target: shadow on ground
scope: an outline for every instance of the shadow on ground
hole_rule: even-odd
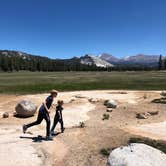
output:
[[[31,139],[33,143],[34,142],[39,143],[43,141],[48,141],[45,139],[47,138],[40,135],[39,135],[35,137],[29,136],[20,136],[21,139]],[[52,136],[54,136],[54,137],[60,134],[60,132],[58,132]]]

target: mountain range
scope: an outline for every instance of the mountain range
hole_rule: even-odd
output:
[[[139,66],[154,67],[158,66],[159,56],[161,55],[147,55],[141,54],[130,56],[129,56],[122,58],[118,58],[110,54],[106,53],[99,55],[86,54],[85,56],[75,57],[74,57],[70,59],[51,59],[47,57],[33,55],[18,51],[2,50],[0,50],[0,56],[5,56],[9,58],[12,57],[18,57],[18,58],[23,60],[30,61],[36,59],[44,62],[45,61],[49,60],[49,62],[51,61],[64,63],[67,64],[80,64],[90,66],[102,67],[104,68],[108,67],[125,66]]]
[[[100,57],[101,59],[106,61],[115,65],[132,65],[132,66],[136,65],[147,66],[151,67],[156,66],[158,65],[159,57],[161,55],[149,55],[139,54],[131,56],[129,56],[122,58],[117,58],[109,54],[104,53],[100,55]]]

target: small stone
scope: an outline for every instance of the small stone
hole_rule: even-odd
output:
[[[148,118],[145,114],[141,113],[137,113],[136,116],[137,119],[147,119]]]
[[[107,111],[108,112],[112,112],[113,110],[111,108],[107,108],[106,112]]]
[[[117,103],[113,100],[106,100],[104,103],[105,106],[107,106],[107,108],[116,108],[117,107]]]
[[[9,113],[5,112],[4,112],[2,116],[4,118],[8,118],[9,117]]]

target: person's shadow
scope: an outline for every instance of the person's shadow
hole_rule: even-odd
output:
[[[44,137],[40,135],[39,135],[35,137],[27,136],[20,136],[21,139],[31,139],[33,143],[34,142],[39,143],[43,141],[46,141],[46,137]],[[60,132],[58,132],[53,135],[54,137],[60,134]]]

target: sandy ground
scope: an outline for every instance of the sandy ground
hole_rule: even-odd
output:
[[[102,148],[108,148],[112,149],[119,146],[127,144],[130,137],[136,135],[155,139],[166,140],[166,105],[151,103],[152,99],[160,98],[160,91],[115,91],[109,90],[105,91],[101,91],[87,91],[65,92],[59,94],[55,102],[59,99],[63,99],[65,103],[63,112],[66,131],[62,134],[58,134],[54,139],[54,141],[49,141],[41,140],[41,142],[35,141],[37,136],[40,135],[45,136],[45,123],[43,120],[42,124],[29,129],[26,134],[22,134],[22,124],[31,122],[36,119],[37,114],[33,117],[24,119],[13,117],[13,113],[17,102],[23,99],[28,99],[40,106],[48,94],[42,94],[18,96],[12,95],[0,95],[0,117],[3,112],[8,112],[10,116],[6,119],[0,118],[0,160],[3,166],[11,166],[20,165],[24,166],[39,165],[52,166],[50,165],[73,166],[92,166],[105,165],[107,160],[104,156],[99,153]],[[106,112],[106,108],[103,104],[103,102],[108,99],[113,99],[118,103],[118,107],[110,113]],[[143,113],[149,111],[159,111],[157,115],[150,116],[146,119],[136,119],[136,113]],[[109,120],[102,121],[102,117],[105,112],[110,115]],[[80,122],[85,122],[86,128],[81,128],[78,127]],[[54,110],[52,108],[50,116],[52,120],[54,115]],[[94,100],[94,102],[90,102],[90,98]],[[59,124],[57,127],[57,131],[59,131]]]

